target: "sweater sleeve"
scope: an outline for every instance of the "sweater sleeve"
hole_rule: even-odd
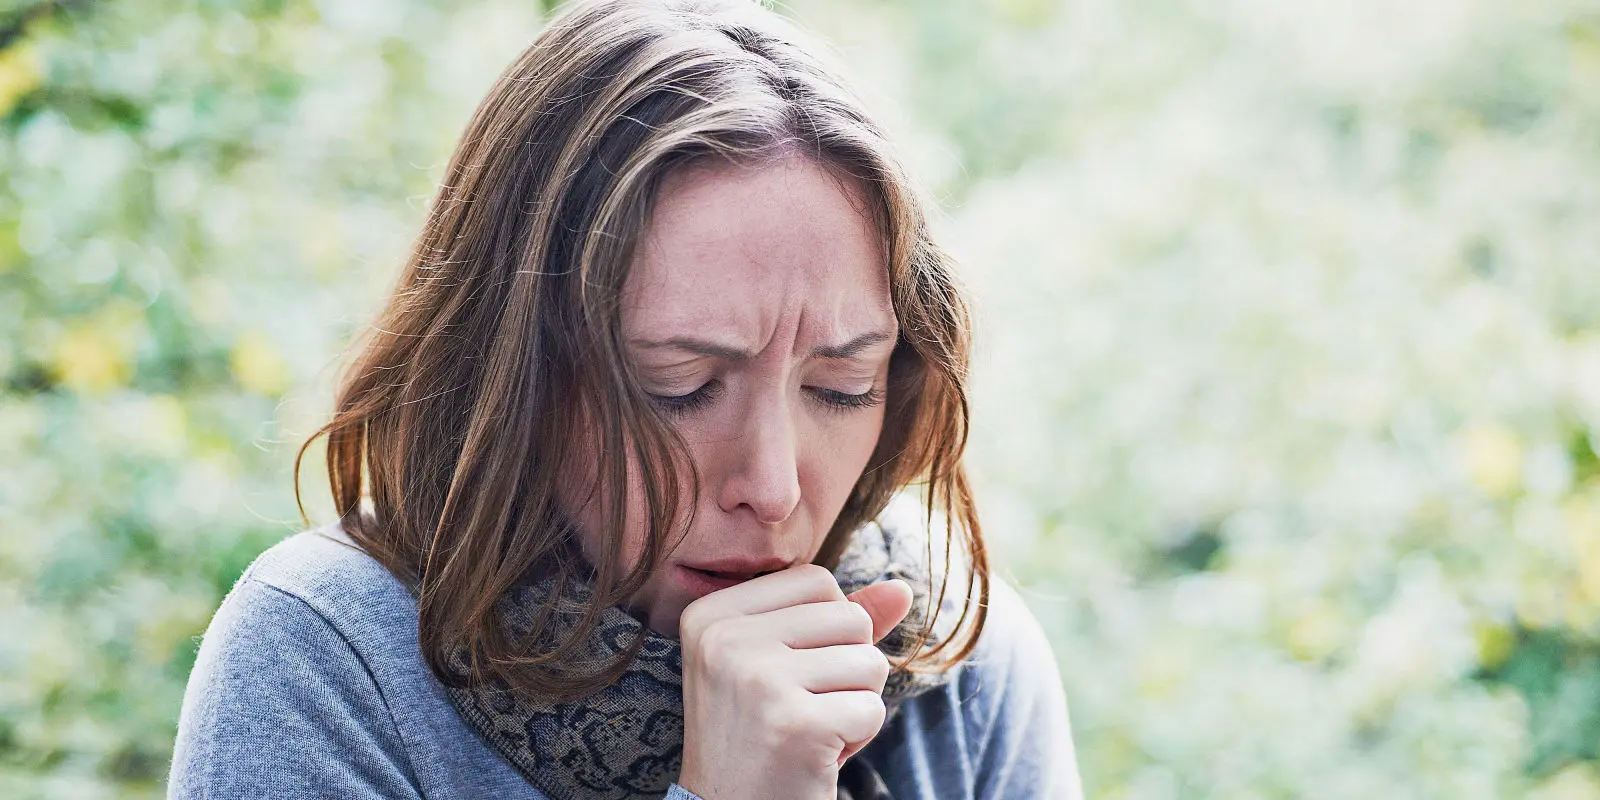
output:
[[[1015,590],[997,580],[991,602],[992,637],[980,668],[989,698],[973,697],[983,708],[974,721],[982,723],[977,747],[976,798],[1055,798],[1081,800],[1082,792],[1066,701],[1058,665],[1044,631]]]
[[[205,633],[184,697],[168,787],[170,798],[404,798],[421,798],[413,772],[389,708],[362,659],[335,627],[298,597],[245,576],[225,600]]]
[[[975,650],[946,686],[908,701],[864,753],[881,771],[895,797],[956,800],[1081,800],[1082,794],[1065,698],[1057,663],[1041,627],[1015,589],[997,579],[991,585],[989,617]]]

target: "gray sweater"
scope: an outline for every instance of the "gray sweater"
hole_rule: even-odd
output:
[[[417,604],[399,581],[334,528],[296,534],[261,555],[247,570],[219,608],[206,632],[185,694],[169,782],[169,797],[244,798],[533,798],[546,798],[463,723],[420,655]],[[945,688],[910,700],[866,750],[897,798],[1077,798],[1081,796],[1064,697],[1055,661],[1039,626],[1013,590],[996,580],[988,625],[974,655]],[[673,786],[672,800],[692,797]]]

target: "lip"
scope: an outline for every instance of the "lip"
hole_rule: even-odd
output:
[[[765,558],[727,558],[688,563],[682,565],[699,571],[751,576],[761,573],[776,571],[789,567],[790,561],[777,557]]]
[[[787,568],[790,563],[781,559],[721,559],[714,561],[675,565],[674,574],[677,580],[689,594],[696,598],[737,585],[763,574]]]

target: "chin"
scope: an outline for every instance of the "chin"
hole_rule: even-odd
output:
[[[679,638],[680,624],[680,617],[687,604],[675,598],[669,598],[665,602],[656,604],[646,615],[647,625],[653,631],[661,635],[675,639]]]
[[[679,639],[679,620],[677,616],[671,616],[658,619],[652,618],[650,628],[655,632],[663,636],[673,639]]]

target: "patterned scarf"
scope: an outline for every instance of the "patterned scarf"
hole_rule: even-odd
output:
[[[588,698],[568,703],[534,702],[511,694],[502,683],[447,689],[456,710],[483,738],[545,794],[558,800],[627,800],[662,797],[680,772],[684,730],[680,642],[651,632],[621,608],[606,609],[589,647],[594,656],[607,659],[622,651],[643,631],[644,645],[621,679]],[[921,525],[889,525],[875,520],[854,532],[834,574],[846,594],[888,578],[904,578],[913,588],[912,612],[878,646],[895,659],[910,654],[923,623],[929,582],[926,535]],[[552,617],[567,622],[592,598],[592,588],[582,584],[562,598],[552,598],[550,580],[518,586],[501,605],[512,631],[520,635],[530,630],[535,610],[552,601],[567,611]],[[888,790],[873,766],[857,754],[840,770],[839,799],[889,798]],[[890,716],[905,700],[944,684],[949,676],[895,671],[888,678],[883,695]],[[450,668],[462,677],[468,674],[465,650],[452,656]]]

